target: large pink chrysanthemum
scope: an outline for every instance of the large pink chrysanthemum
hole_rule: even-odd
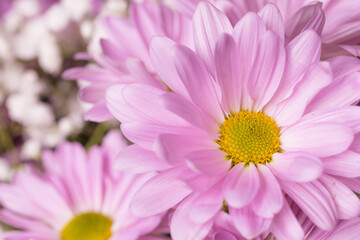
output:
[[[103,22],[104,27],[107,31],[107,38],[101,40],[101,44],[103,55],[93,57],[100,66],[90,66],[74,68],[66,71],[63,76],[69,79],[79,79],[88,81],[90,85],[86,87],[80,92],[80,97],[84,101],[95,105],[85,114],[85,119],[98,122],[104,121],[112,118],[105,104],[104,96],[107,88],[113,85],[121,83],[141,82],[162,89],[166,89],[166,86],[153,74],[154,68],[150,59],[149,50],[150,42],[153,36],[166,36],[177,42],[188,43],[191,38],[190,20],[186,17],[172,9],[163,3],[158,3],[150,0],[146,0],[140,3],[131,2],[129,12],[129,18],[106,17]]]
[[[360,0],[354,0],[341,1],[335,0],[320,0],[318,1],[308,0],[221,0],[208,0],[218,6],[229,18],[233,22],[235,22],[246,13],[250,11],[260,11],[266,4],[271,2],[277,5],[286,22],[286,33],[287,37],[291,37],[299,32],[303,28],[311,28],[316,29],[318,33],[322,32],[323,50],[323,57],[329,57],[337,55],[349,55],[360,56],[360,49],[358,44],[360,37]],[[197,4],[202,0],[192,0],[176,1],[172,2],[176,8],[188,15],[192,16]]]
[[[253,238],[271,230],[279,239],[302,239],[304,234],[300,225],[284,199],[284,195],[293,200],[318,228],[330,231],[338,219],[346,219],[358,216],[360,209],[360,201],[347,185],[346,178],[355,181],[360,175],[360,150],[359,146],[360,108],[352,105],[360,98],[360,65],[358,59],[350,57],[339,57],[320,63],[321,39],[314,31],[308,30],[300,33],[289,43],[284,42],[284,26],[280,12],[275,5],[269,4],[257,14],[249,12],[233,28],[226,16],[210,4],[204,2],[199,4],[194,15],[193,24],[196,53],[184,46],[164,37],[154,38],[151,44],[151,57],[158,74],[164,82],[173,91],[169,92],[143,84],[133,84],[113,86],[107,92],[106,98],[109,109],[122,123],[122,131],[134,144],[120,154],[118,167],[133,172],[156,170],[161,173],[145,184],[134,197],[132,208],[137,215],[150,216],[177,205],[171,223],[171,234],[174,239],[201,239],[206,236],[219,214],[226,212],[237,230],[246,238]]]
[[[116,173],[112,170],[113,160],[118,150],[126,144],[119,132],[111,132],[105,139],[102,147],[93,147],[87,155],[79,144],[64,143],[54,152],[48,151],[43,154],[44,173],[39,174],[33,173],[20,173],[16,175],[13,184],[0,184],[0,200],[3,207],[0,211],[0,220],[20,230],[3,233],[0,238],[6,240],[26,240],[30,239],[43,240],[68,240],[145,239],[158,239],[146,234],[152,233],[161,221],[161,215],[144,218],[139,218],[132,215],[129,209],[130,199],[143,183],[151,177],[152,173],[137,175],[122,173]]]

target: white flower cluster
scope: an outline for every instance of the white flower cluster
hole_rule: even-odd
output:
[[[84,124],[82,115],[86,106],[79,101],[77,94],[78,89],[75,82],[61,80],[61,72],[73,65],[72,57],[75,53],[83,51],[94,52],[99,51],[98,39],[102,36],[98,26],[102,15],[108,14],[122,15],[126,8],[126,2],[121,0],[110,0],[106,1],[92,0],[15,0],[9,1],[7,11],[3,12],[0,23],[0,105],[4,110],[0,117],[0,122],[14,121],[22,126],[21,134],[23,141],[19,149],[22,158],[38,158],[43,147],[54,147],[71,134],[78,132]]]

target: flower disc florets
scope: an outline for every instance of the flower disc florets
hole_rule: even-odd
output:
[[[108,240],[112,234],[111,232],[112,220],[104,215],[96,213],[85,213],[77,216],[70,221],[65,227],[62,232],[61,237],[62,240]]]
[[[220,149],[228,154],[228,158],[232,160],[233,166],[241,162],[257,164],[265,164],[270,161],[273,154],[280,151],[280,143],[279,139],[280,135],[280,130],[276,123],[273,119],[261,112],[240,111],[236,114],[229,115],[228,117],[220,127],[220,136],[217,142],[220,146]]]

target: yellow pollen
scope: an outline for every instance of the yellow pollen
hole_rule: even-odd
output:
[[[216,142],[220,145],[220,149],[228,154],[227,158],[232,160],[232,164],[235,165],[241,162],[257,164],[265,164],[270,161],[273,154],[280,151],[280,143],[279,139],[280,135],[280,130],[276,123],[273,119],[261,112],[240,111],[236,114],[229,115],[228,117],[220,127],[220,137]]]
[[[61,240],[108,240],[112,235],[111,231],[112,221],[111,219],[101,214],[95,213],[85,213],[77,216],[70,221],[61,232]]]

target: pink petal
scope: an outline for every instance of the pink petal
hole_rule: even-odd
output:
[[[130,207],[133,214],[137,216],[146,217],[154,215],[160,213],[169,209],[177,204],[192,192],[183,182],[177,180],[178,176],[183,173],[182,169],[173,168],[163,172],[149,180],[142,186],[134,196],[131,203]]]
[[[352,191],[345,185],[335,178],[327,175],[323,175],[320,180],[320,181],[327,189],[331,195],[335,203],[337,213],[336,217],[339,219],[348,219],[360,216],[360,200],[356,194]]]
[[[215,148],[216,144],[210,140],[209,140],[207,136],[199,136],[191,134],[187,135],[181,134],[161,134],[158,138],[156,142],[153,147],[155,152],[160,158],[165,160],[174,165],[179,164],[184,164],[186,159],[185,156],[190,153],[197,150],[202,149]]]
[[[201,150],[195,151],[190,153],[185,156],[188,161],[189,166],[190,165],[196,170],[200,172],[210,176],[223,175],[229,170],[231,165],[231,161],[227,160],[226,157],[226,153],[216,149],[209,149],[207,150]]]
[[[282,181],[281,184],[283,189],[289,196],[301,209],[310,219],[310,220],[320,228],[324,230],[328,230],[332,229],[335,225],[336,221],[336,210],[335,205],[332,198],[330,194],[324,186],[320,182],[316,181],[311,182],[307,183],[298,183]]]
[[[100,100],[102,101],[97,102],[93,107],[84,114],[84,118],[86,121],[103,122],[114,118],[107,108],[105,100]]]
[[[126,61],[127,71],[128,69],[129,73],[137,82],[152,86],[160,89],[165,90],[167,89],[165,85],[151,74],[147,68],[146,70],[146,68],[143,62],[142,63],[139,59],[133,58],[127,58]]]
[[[342,221],[338,224],[336,228],[326,237],[326,240],[330,240],[349,239],[357,239],[360,234],[360,229],[359,227],[360,221],[358,217],[357,217],[350,220]]]
[[[220,0],[213,2],[214,6],[227,16],[227,17],[232,25],[233,26],[236,24],[243,15],[242,11],[236,6],[236,3],[231,2],[227,0]]]
[[[257,167],[259,172],[260,180],[260,187],[254,200],[252,201],[251,206],[254,212],[259,216],[266,218],[271,218],[280,211],[283,205],[284,199],[280,186],[277,179],[273,175],[269,169],[265,165],[258,164]]]
[[[318,110],[306,115],[299,120],[297,124],[301,125],[314,123],[327,122],[338,123],[346,126],[350,128],[355,132],[360,132],[360,109],[356,106],[344,106],[344,107],[328,110]],[[356,140],[356,136],[355,138],[354,140]]]
[[[193,209],[193,202],[195,201],[199,194],[192,194],[178,205],[171,220],[170,228],[170,232],[173,239],[183,240],[196,239],[204,239],[209,232],[213,224],[213,218],[205,222],[197,223],[192,221],[190,217],[189,217]],[[220,210],[218,208],[214,210]],[[208,214],[205,212],[206,216]]]
[[[240,111],[241,88],[242,82],[240,79],[238,68],[236,46],[234,39],[228,34],[222,34],[216,44],[215,51],[214,56],[215,54],[216,79],[220,86],[222,91],[222,105],[225,109],[226,113],[231,111],[236,112]]]
[[[142,148],[135,144],[130,146],[129,146],[122,150],[117,157],[115,166],[116,170],[129,172],[132,173],[142,173],[152,171],[156,171],[163,170],[170,167],[168,163],[158,158],[153,151],[150,151]]]
[[[346,150],[350,145],[354,138],[353,131],[349,128],[345,126],[339,124],[333,123],[318,123],[314,123],[304,124],[295,125],[285,130],[282,134],[280,138],[280,142],[282,143],[282,148],[286,151],[306,151],[315,155],[319,157],[325,157],[335,155],[340,153]]]
[[[339,177],[335,177],[347,186],[353,191],[357,193],[360,193],[360,178],[355,178]]]
[[[171,55],[172,50],[176,44],[173,40],[163,37],[156,36],[152,39],[150,49],[150,53],[152,61],[155,67],[156,71],[159,75],[162,81],[171,89],[175,92],[187,98],[188,98],[188,94],[184,86],[177,73],[172,59],[172,53]]]
[[[222,94],[218,91],[217,85],[207,71],[199,58],[193,51],[186,47],[179,45],[175,45],[173,52],[173,58],[176,69],[180,77],[188,92],[193,103],[200,107],[203,111],[207,113],[215,120],[219,122],[222,122],[224,118],[221,107],[219,102],[222,97],[218,94]]]
[[[346,76],[342,79],[338,81],[334,82],[322,90],[311,103],[309,107],[308,111],[311,111],[323,109],[330,109],[334,106],[347,106],[351,105],[356,102],[357,102],[360,97],[360,73],[358,72],[350,75]]]
[[[136,121],[121,123],[121,129],[124,135],[131,141],[146,149],[151,150],[153,149],[153,146],[157,139],[159,135],[164,133],[175,134],[189,134],[198,135],[198,129],[191,126],[170,126],[162,124],[147,123]]]
[[[218,131],[218,123],[212,119],[209,115],[201,111],[201,109],[180,95],[173,92],[169,92],[164,94],[161,98],[161,102],[165,108],[172,112],[176,114],[193,125],[199,128],[212,133]]]
[[[286,26],[286,36],[289,41],[293,39],[302,32],[309,29],[315,31],[320,37],[321,35],[325,21],[325,17],[324,13],[322,9],[322,3],[318,2],[316,3],[310,4],[302,8],[297,12],[287,21]]]
[[[119,62],[125,61],[127,56],[120,48],[110,41],[106,39],[100,39],[100,44],[104,55],[114,61]]]
[[[360,154],[350,150],[349,150],[334,156],[328,157],[323,159],[324,167],[324,172],[328,174],[339,176],[347,177],[349,178],[360,177]]]
[[[281,211],[274,217],[270,230],[275,236],[277,240],[286,240],[290,239],[295,240],[300,240],[304,239],[304,232],[302,228],[294,214],[288,204],[287,201],[284,201],[283,207]]]
[[[196,50],[199,55],[204,61],[208,70],[214,75],[213,68],[214,70],[214,54],[216,43],[222,33],[230,33],[231,35],[233,29],[230,22],[224,14],[222,13],[209,2],[200,2],[197,7],[193,17],[193,23],[194,39]]]
[[[158,102],[159,97],[165,92],[153,87],[141,84],[129,84],[127,85],[115,85],[107,90],[106,95],[106,102],[109,109],[115,118],[122,122],[125,121],[134,121],[138,120],[147,122],[171,124],[172,125],[183,125],[184,121],[177,116],[160,106]]]
[[[119,77],[115,75],[103,68],[97,67],[75,67],[77,68],[72,68],[65,71],[62,76],[63,78],[68,79],[85,80],[91,82],[92,82],[114,83],[119,82]]]
[[[286,49],[287,55],[287,59],[283,80],[279,86],[279,88],[272,102],[276,103],[281,101],[290,96],[297,82],[301,80],[301,78],[311,65],[319,61],[320,57],[321,49],[321,39],[314,31],[310,30],[306,30],[295,38],[287,45]]]
[[[259,187],[260,183],[259,176],[256,167],[251,163],[245,168],[243,162],[233,167],[229,172],[225,179],[223,187],[223,196],[226,202],[232,207],[237,208],[241,208],[249,204],[254,198],[258,192]]]
[[[147,47],[142,40],[137,28],[136,28],[131,20],[127,18],[105,17],[103,23],[108,35],[110,39],[113,43],[117,43],[119,50],[123,52],[125,58],[130,57],[135,57],[142,60],[146,66],[150,66],[150,59]]]
[[[280,39],[274,32],[268,31],[261,38],[258,45],[258,48],[254,63],[251,71],[248,86],[248,90],[250,95],[254,102],[253,111],[260,111],[269,101],[273,96],[277,90],[279,86],[283,74],[285,63],[285,51],[283,43]]]
[[[241,105],[244,109],[250,107],[250,101],[249,97],[247,84],[251,69],[257,53],[258,49],[258,44],[260,37],[266,32],[266,28],[264,23],[258,15],[252,12],[249,12],[235,25],[233,37],[237,45],[237,54],[238,62],[242,62],[238,66],[241,77],[242,85],[242,94]]]
[[[267,230],[268,230],[271,224],[272,220],[271,218],[263,218],[254,213],[250,208],[245,208],[239,209],[229,208],[230,215],[232,219],[234,224],[238,230],[244,237],[248,239],[252,239],[263,233]]]
[[[304,113],[306,108],[313,98],[325,87],[330,83],[332,79],[332,75],[330,65],[327,63],[319,63],[313,65],[305,75],[300,83],[295,87],[293,92],[291,96],[280,103],[274,108],[276,112],[272,114],[276,120],[277,124],[281,126],[291,125],[299,119]]]
[[[275,4],[269,3],[267,5],[258,12],[258,14],[263,20],[267,28],[268,29],[275,33],[283,42],[284,38],[284,23],[283,18],[278,8]]]
[[[274,160],[268,165],[274,175],[281,179],[289,181],[302,182],[312,181],[316,179],[321,176],[323,169],[323,164],[320,159],[309,153],[305,152],[285,152],[283,153],[275,153],[272,158]]]
[[[198,194],[195,194],[196,196],[192,202],[190,209],[189,216],[192,222],[198,224],[205,223],[211,219],[217,217],[215,215],[220,212],[223,205],[223,199],[221,195],[222,186],[222,182],[220,181],[206,191]]]

